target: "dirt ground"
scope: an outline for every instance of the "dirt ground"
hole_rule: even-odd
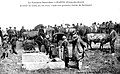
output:
[[[120,74],[120,62],[116,59],[116,55],[114,56],[112,56],[108,51],[110,50],[106,49],[105,50],[104,52],[97,49],[91,50],[86,50],[87,57],[86,55],[83,60],[82,59],[83,64],[81,69],[79,70],[75,69],[75,68],[59,69],[52,70],[50,69],[46,69],[44,70],[42,69],[34,71],[29,71],[22,68],[21,62],[22,58],[21,59],[22,52],[22,48],[21,48],[19,43],[16,45],[18,45],[17,49],[18,55],[12,54],[9,53],[9,54],[8,58],[4,59],[5,60],[0,59],[0,74]],[[2,52],[0,49],[1,53],[0,51],[0,57],[2,53]]]

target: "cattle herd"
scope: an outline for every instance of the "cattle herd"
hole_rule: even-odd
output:
[[[82,24],[76,23],[78,24],[72,24],[72,27],[70,27],[70,24],[65,24],[66,27],[63,27],[63,25],[60,26],[54,25],[54,27],[49,25],[47,26],[41,25],[41,24],[36,26],[34,29],[28,30],[25,29],[23,25],[22,28],[20,31],[16,30],[16,28],[15,26],[13,30],[11,27],[5,29],[7,30],[3,32],[0,27],[0,35],[1,39],[0,40],[1,50],[5,50],[4,51],[1,57],[3,60],[4,58],[10,56],[6,53],[9,52],[13,53],[17,55],[18,54],[16,50],[16,42],[18,41],[22,42],[23,45],[22,45],[25,51],[35,52],[36,49],[34,48],[38,47],[40,52],[44,52],[48,55],[49,53],[50,58],[53,58],[57,56],[57,54],[53,53],[52,48],[57,49],[57,47],[63,47],[64,49],[65,58],[62,58],[65,60],[66,64],[66,67],[68,61],[65,59],[68,59],[67,52],[68,48],[67,47],[70,42],[72,44],[72,48],[73,52],[72,56],[76,55],[75,54],[74,52],[75,48],[80,50],[77,50],[77,51],[80,55],[84,53],[84,48],[92,49],[91,43],[94,42],[96,45],[96,43],[100,43],[100,45],[99,49],[102,50],[103,50],[104,43],[105,44],[109,42],[110,44],[111,53],[115,53],[115,49],[114,45],[115,41],[118,37],[120,33],[120,24],[115,22],[114,24],[112,21],[108,21],[100,24],[95,22],[90,26],[87,26]],[[10,51],[7,50],[10,45],[12,50]],[[78,58],[73,57],[73,58],[77,59],[76,61],[80,60]],[[81,46],[83,48],[78,48]],[[43,48],[44,46],[44,50]]]

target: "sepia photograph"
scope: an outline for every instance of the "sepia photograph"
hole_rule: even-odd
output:
[[[0,3],[0,74],[120,74],[120,5],[120,1],[118,0],[1,0]]]

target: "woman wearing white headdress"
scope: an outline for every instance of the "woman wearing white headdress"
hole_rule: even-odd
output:
[[[81,60],[83,57],[84,50],[83,50],[85,46],[86,48],[86,44],[81,38],[81,37],[76,34],[74,35],[73,36],[73,40],[69,42],[72,43],[73,47],[72,52],[72,56],[73,60],[77,63],[77,68],[80,69],[81,67],[81,62],[82,64]]]

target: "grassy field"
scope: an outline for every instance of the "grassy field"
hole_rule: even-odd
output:
[[[13,54],[9,54],[9,57],[5,59],[4,60],[0,59],[0,74],[120,74],[120,62],[116,59],[116,55],[114,56],[113,57],[110,53],[106,52],[107,51],[107,50],[106,48],[104,52],[100,52],[102,51],[96,49],[94,50],[87,50],[86,52],[88,56],[88,57],[85,56],[83,60],[82,59],[83,64],[81,69],[79,70],[75,69],[75,68],[59,69],[51,70],[53,69],[47,69],[43,70],[43,69],[33,71],[29,71],[22,68],[21,62],[22,58],[21,59],[22,52],[22,48],[21,48],[19,43],[16,45],[18,45],[17,49],[18,55]],[[1,54],[3,52],[0,52],[0,56]]]

